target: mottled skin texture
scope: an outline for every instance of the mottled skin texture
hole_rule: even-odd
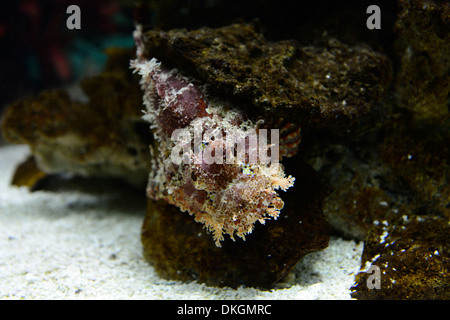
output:
[[[257,223],[252,233],[244,240],[238,237],[233,242],[228,236],[223,240],[220,248],[215,246],[208,231],[190,216],[164,200],[156,201],[149,199],[147,213],[142,229],[142,240],[145,258],[150,261],[160,276],[171,280],[196,281],[212,286],[229,286],[236,288],[243,285],[267,289],[271,289],[292,270],[300,259],[308,253],[325,249],[328,245],[330,230],[326,219],[321,211],[321,205],[326,189],[319,175],[307,165],[302,162],[298,155],[283,161],[289,171],[297,177],[294,188],[290,188],[282,195],[285,205],[277,221],[269,220],[263,225]]]

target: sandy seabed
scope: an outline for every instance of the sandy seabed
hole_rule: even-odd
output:
[[[203,299],[271,299],[350,299],[350,288],[359,269],[363,244],[332,236],[328,249],[309,254],[300,261],[293,272],[275,289],[268,291],[242,287],[236,289],[211,287],[195,282],[186,283],[162,279],[143,258],[140,231],[145,213],[145,199],[130,188],[121,188],[114,184],[86,185],[87,181],[70,183],[58,191],[50,190],[31,192],[26,188],[18,188],[10,185],[15,168],[30,153],[27,146],[0,146],[0,299],[182,299],[186,300]]]

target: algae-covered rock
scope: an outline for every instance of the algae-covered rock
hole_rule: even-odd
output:
[[[357,143],[350,144],[343,141],[339,143],[328,142],[316,143],[310,148],[301,150],[308,162],[328,180],[333,191],[324,200],[323,206],[324,214],[328,217],[333,228],[342,235],[360,240],[364,239],[374,220],[383,220],[392,221],[404,214],[432,214],[450,218],[450,170],[448,160],[450,156],[449,142],[450,138],[450,131],[448,127],[419,126],[405,114],[395,114],[375,136],[363,139]]]
[[[23,162],[16,168],[14,175],[11,182],[12,185],[20,187],[26,187],[32,190],[41,181],[48,176],[45,172],[39,169],[36,163],[35,157],[31,155]]]
[[[382,162],[378,155],[375,142],[371,139],[367,139],[356,145],[347,145],[340,143],[329,143],[322,146],[318,143],[308,150],[302,150],[309,163],[328,181],[332,192],[324,199],[323,210],[335,232],[343,236],[363,241],[368,231],[372,226],[374,220],[389,220],[394,219],[406,211],[412,198],[411,188],[403,180],[390,166]]]
[[[9,142],[26,144],[30,146],[39,169],[47,173],[68,173],[89,177],[113,177],[122,178],[135,185],[145,185],[149,169],[149,156],[148,146],[151,140],[148,128],[141,119],[141,109],[142,99],[137,81],[128,70],[128,62],[132,55],[130,50],[110,50],[111,57],[105,71],[97,76],[85,80],[80,84],[89,101],[81,102],[73,99],[63,90],[44,91],[34,98],[29,98],[12,103],[3,115],[2,126],[4,136]]]
[[[362,257],[361,271],[356,277],[355,284],[352,288],[352,297],[359,299],[450,299],[450,278],[449,273],[450,245],[450,226],[448,220],[434,216],[418,216],[404,215],[393,223],[381,222],[374,226],[367,236]]]
[[[296,162],[290,164],[298,167],[295,173],[298,178],[296,186],[283,197],[286,202],[283,212],[276,221],[267,221],[264,225],[258,224],[245,241],[237,237],[235,242],[228,238],[223,241],[221,248],[216,247],[209,232],[187,214],[163,201],[156,202],[149,200],[147,214],[142,229],[142,241],[144,249],[144,256],[152,263],[159,275],[165,278],[186,281],[196,280],[209,285],[237,287],[241,285],[257,287],[266,289],[271,288],[281,279],[288,274],[300,259],[309,252],[322,250],[328,246],[329,234],[328,224],[321,211],[320,205],[325,189],[319,176],[307,165]]]
[[[449,120],[450,112],[448,105],[450,82],[449,70],[450,66],[450,6],[448,1],[432,1],[416,0],[412,1],[400,0],[399,5],[400,12],[395,27],[398,37],[396,44],[397,52],[401,59],[395,87],[401,106],[411,111],[415,119],[434,124],[442,124]]]
[[[406,119],[391,121],[389,130],[386,134],[383,143],[379,145],[378,153],[381,161],[390,167],[397,176],[401,178],[410,190],[411,198],[408,205],[413,213],[422,214],[436,214],[450,219],[450,169],[449,165],[450,153],[450,126],[439,127],[433,126],[415,126],[411,120]]]
[[[166,31],[151,30],[143,33],[139,40],[144,44],[143,57],[160,59],[177,67],[209,85],[211,91],[247,109],[249,113],[264,113],[269,117],[274,115],[286,117],[305,126],[316,128],[324,128],[338,135],[345,135],[366,129],[378,121],[383,113],[381,101],[389,84],[391,76],[390,61],[383,55],[375,52],[365,45],[348,46],[338,40],[324,36],[313,45],[303,46],[293,40],[270,42],[251,24],[234,24],[220,28],[202,28],[192,31],[181,29]]]

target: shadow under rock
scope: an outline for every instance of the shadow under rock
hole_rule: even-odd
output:
[[[124,211],[132,213],[145,213],[146,201],[145,187],[142,188],[134,187],[119,179],[111,178],[86,178],[62,174],[55,174],[47,176],[34,185],[31,191],[44,191],[58,193],[67,193],[74,192],[91,195],[99,198],[99,202],[106,197],[108,201],[107,207],[116,210]],[[86,203],[79,203],[71,203],[69,207],[73,210],[86,210]],[[88,207],[95,207],[96,203],[90,203]]]

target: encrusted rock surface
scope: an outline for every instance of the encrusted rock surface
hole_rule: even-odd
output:
[[[419,126],[406,114],[395,114],[375,136],[352,144],[343,142],[339,143],[316,142],[311,148],[302,150],[311,165],[328,179],[333,192],[324,199],[323,209],[333,228],[345,236],[363,241],[374,220],[395,220],[403,214],[432,214],[450,218],[450,170],[448,160],[450,156],[449,143],[450,139],[448,127]]]
[[[395,30],[399,37],[396,43],[397,51],[400,57],[401,61],[396,83],[396,92],[400,99],[401,106],[409,110],[416,119],[436,125],[448,123],[450,118],[449,100],[450,77],[449,73],[450,67],[450,5],[448,1],[433,1],[415,0],[411,1],[401,0],[399,4],[399,16],[395,26]]]
[[[449,273],[450,245],[450,225],[447,219],[434,216],[404,215],[394,222],[381,221],[374,225],[366,239],[362,258],[361,272],[356,276],[355,284],[352,288],[352,297],[359,299],[450,299],[450,278]],[[369,288],[367,282],[375,283],[375,272],[367,272],[371,266],[378,266],[379,272],[380,287]]]
[[[379,155],[381,160],[392,168],[393,172],[407,185],[411,196],[407,204],[412,212],[418,214],[433,214],[443,216],[450,220],[450,142],[450,126],[437,127],[428,125],[416,127],[410,119],[403,119],[392,122],[383,142],[379,148]]]
[[[269,117],[274,115],[288,117],[292,121],[313,128],[324,128],[338,135],[345,135],[366,129],[382,117],[384,111],[380,103],[390,82],[391,76],[390,62],[384,55],[376,52],[364,45],[349,46],[336,39],[324,36],[313,45],[303,46],[292,39],[269,43],[253,24],[234,24],[220,28],[202,28],[192,31],[181,29],[166,31],[151,30],[144,33],[141,38],[145,48],[141,53],[147,57],[155,57],[184,70],[210,86],[214,92],[236,103],[251,113],[266,113]]]
[[[412,197],[410,187],[387,165],[380,161],[372,141],[356,146],[350,146],[338,143],[321,146],[317,144],[307,152],[308,162],[328,180],[332,191],[323,201],[323,210],[335,232],[343,236],[360,240],[364,240],[374,220],[394,219],[405,210],[405,206]]]
[[[394,30],[397,36],[394,42],[393,61],[397,62],[394,80],[390,91],[386,116],[384,122],[376,128],[372,134],[365,137],[359,136],[354,141],[327,136],[316,136],[314,131],[304,137],[304,141],[310,141],[310,145],[301,150],[311,165],[329,179],[333,191],[324,201],[324,212],[334,229],[346,236],[363,240],[375,219],[393,221],[403,214],[431,214],[450,218],[450,189],[449,185],[450,171],[448,160],[450,156],[449,145],[450,133],[448,98],[450,85],[448,75],[450,54],[448,37],[449,7],[448,2],[422,1],[399,1],[399,11]]]
[[[41,181],[48,176],[46,173],[38,168],[35,157],[31,155],[23,162],[17,166],[13,177],[11,183],[12,185],[20,187],[26,187],[32,190],[38,185],[40,181]]]

